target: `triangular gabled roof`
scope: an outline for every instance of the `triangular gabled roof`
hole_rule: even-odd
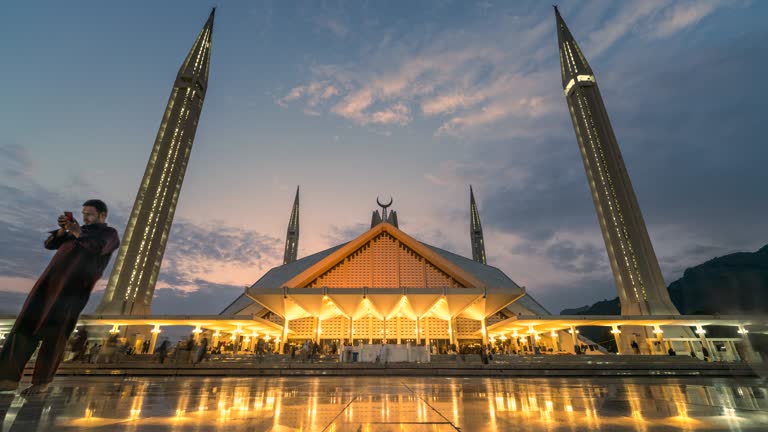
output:
[[[375,240],[385,236],[397,242],[399,247],[403,247],[425,261],[429,268],[437,271],[455,281],[455,287],[464,287],[481,288],[487,286],[484,282],[463,269],[430,248],[388,223],[384,222],[373,227],[353,240],[345,244],[302,271],[284,283],[281,287],[294,288],[300,288],[312,286],[317,283],[318,279],[332,271],[338,266],[355,257],[363,250],[370,247]],[[363,285],[371,288],[375,285],[372,280],[371,284]],[[400,286],[387,286],[394,288]],[[395,271],[400,272],[399,267]],[[393,258],[398,263],[397,258]]]

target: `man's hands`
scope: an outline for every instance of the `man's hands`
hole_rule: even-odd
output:
[[[69,232],[77,238],[81,235],[81,231],[78,222],[74,218],[71,222],[65,215],[60,215],[57,221],[60,228],[58,234],[62,235],[64,230]]]

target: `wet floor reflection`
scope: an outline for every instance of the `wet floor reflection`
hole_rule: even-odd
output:
[[[148,378],[83,378],[57,378],[48,395],[27,398],[8,393],[0,394],[1,431],[65,430],[126,431],[170,430],[329,431],[386,431],[390,430],[427,431],[559,431],[614,430],[640,431],[763,430],[768,422],[768,388],[758,380],[598,379],[382,378]]]

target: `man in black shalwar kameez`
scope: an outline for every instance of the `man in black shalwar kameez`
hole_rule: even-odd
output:
[[[84,203],[82,211],[84,225],[80,226],[75,220],[62,215],[58,218],[59,229],[51,232],[44,244],[46,249],[57,251],[29,294],[0,352],[0,391],[14,390],[18,385],[25,366],[41,341],[32,379],[33,386],[26,390],[33,393],[46,390],[60,364],[69,338],[96,282],[101,276],[113,252],[119,245],[119,238],[116,230],[106,225],[107,207],[101,200],[89,200]]]

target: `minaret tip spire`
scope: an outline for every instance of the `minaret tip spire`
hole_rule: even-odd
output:
[[[562,84],[564,89],[569,89],[576,83],[580,81],[587,80],[594,82],[594,74],[592,70],[561,15],[558,8],[555,5],[556,24],[561,67]]]
[[[296,193],[290,217],[287,231],[284,255],[284,260],[283,264],[287,264],[296,261],[297,257],[299,236],[299,196],[300,186],[297,185]]]
[[[479,211],[475,199],[472,187],[470,184],[470,236],[473,256],[473,260],[486,265],[486,258],[482,228],[479,215]]]

